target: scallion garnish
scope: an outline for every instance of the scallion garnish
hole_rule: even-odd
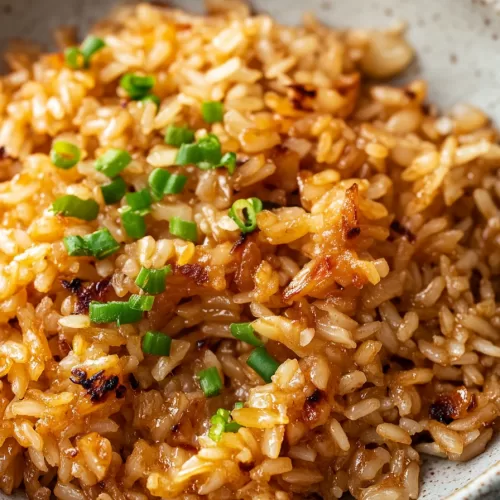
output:
[[[182,192],[186,183],[188,178],[186,176],[179,174],[172,174],[168,180],[166,186],[164,190],[164,194],[168,195],[173,194],[178,194]]]
[[[119,209],[122,225],[126,232],[129,237],[135,239],[139,239],[145,236],[146,232],[146,225],[144,215],[145,214],[134,210],[128,206],[126,206]]]
[[[96,219],[99,212],[99,206],[97,202],[91,199],[85,200],[73,195],[67,195],[60,197],[54,201],[51,207],[51,211],[55,214],[59,214],[64,216],[77,218],[82,220],[91,221]]]
[[[111,178],[118,176],[130,163],[132,159],[130,155],[126,150],[114,149],[110,149],[96,160],[95,165],[96,170]]]
[[[76,70],[80,69],[84,66],[85,62],[85,58],[83,54],[78,47],[68,47],[64,52],[64,56],[65,64],[70,68]]]
[[[233,152],[229,152],[225,154],[224,154],[220,161],[220,165],[226,167],[230,175],[234,174],[236,167],[236,163],[237,157],[235,153]]]
[[[152,196],[155,201],[159,201],[163,198],[168,181],[171,176],[169,172],[160,168],[155,168],[151,173],[148,178],[148,182],[151,192]]]
[[[175,161],[176,165],[187,165],[192,164],[196,165],[202,161],[202,154],[198,144],[182,144],[177,154]]]
[[[140,99],[140,101],[144,104],[145,104],[149,102],[152,102],[157,106],[155,107],[159,108],[161,102],[160,98],[156,95],[152,94],[148,94]]]
[[[176,126],[174,125],[169,125],[166,131],[165,136],[165,143],[172,146],[179,147],[185,144],[189,144],[193,142],[195,137],[193,131],[187,127]]]
[[[80,47],[80,51],[84,58],[84,63],[87,68],[89,66],[91,57],[97,52],[102,49],[106,45],[104,41],[100,38],[95,36],[89,35],[83,42]]]
[[[92,301],[89,306],[89,316],[91,321],[95,323],[103,323],[116,322],[118,326],[139,321],[142,317],[142,310],[133,309],[128,302],[115,302],[101,303],[96,301]]]
[[[196,242],[198,238],[197,227],[196,223],[188,221],[183,220],[178,217],[172,217],[170,221],[170,225],[169,229],[171,234],[179,237],[185,240]]]
[[[201,161],[196,165],[202,169],[207,169],[214,168],[220,164],[222,158],[221,149],[221,144],[218,138],[215,134],[208,134],[203,137],[196,143],[200,151],[201,157]]]
[[[221,102],[213,101],[207,101],[202,103],[202,114],[204,121],[208,123],[221,122],[223,118],[223,105]]]
[[[224,432],[237,432],[242,426],[236,422],[232,420],[230,411],[226,409],[219,408],[216,413],[216,414],[211,417],[210,421],[212,425],[209,430],[208,436],[214,441],[218,442],[221,438]],[[236,403],[234,408],[236,409]]]
[[[162,268],[156,269],[149,269],[142,267],[135,281],[136,285],[147,293],[154,295],[161,293],[165,291],[166,285],[165,281],[167,276],[172,273],[172,269],[170,265],[167,265]]]
[[[216,442],[220,441],[224,432],[226,428],[227,423],[223,417],[217,413],[217,414],[213,415],[210,420],[211,426],[208,433],[209,438]]]
[[[155,85],[155,80],[153,76],[144,76],[128,73],[123,76],[120,81],[120,86],[127,92],[131,99],[138,100],[143,98],[148,95],[150,91]]]
[[[269,383],[271,382],[271,378],[275,373],[280,365],[267,351],[264,347],[259,347],[252,351],[252,352],[248,358],[246,363],[259,375],[263,378],[265,382]]]
[[[241,199],[234,202],[229,212],[229,216],[236,222],[242,233],[248,233],[254,231],[257,226],[256,214],[262,210],[262,202],[257,198],[251,198],[247,199]]]
[[[128,204],[132,210],[142,210],[149,209],[151,205],[152,201],[151,196],[148,189],[146,188],[142,190],[132,193],[127,193],[125,197]]]
[[[247,343],[256,347],[260,347],[264,345],[262,341],[255,335],[255,331],[250,323],[231,323],[230,328],[231,334],[237,339]]]
[[[62,239],[69,256],[92,256],[100,260],[101,260],[116,252],[120,247],[119,243],[114,239],[109,230],[104,228],[88,235],[83,236],[69,236]]]
[[[244,403],[240,401],[241,402],[236,402],[234,405],[233,409],[240,409],[244,407]]]
[[[123,178],[119,176],[106,185],[101,186],[101,192],[104,200],[107,205],[113,204],[118,202],[122,199],[125,194],[127,189],[127,185]]]
[[[216,367],[211,367],[206,369],[199,372],[198,374],[200,385],[206,397],[212,397],[217,395],[221,392],[223,385],[219,372]]]
[[[81,155],[80,149],[75,145],[71,143],[66,141],[58,140],[53,143],[50,153],[50,158],[52,163],[57,167],[63,169],[69,169],[76,165],[80,161]]]
[[[143,311],[150,311],[154,303],[154,297],[149,295],[142,295],[132,294],[129,299],[129,304],[132,309]]]
[[[154,331],[148,331],[143,338],[142,343],[142,349],[145,354],[148,354],[162,356],[169,356],[170,354],[172,339],[167,335],[163,333]]]

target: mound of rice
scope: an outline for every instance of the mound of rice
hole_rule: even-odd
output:
[[[418,498],[421,453],[463,462],[477,456],[488,446],[499,410],[500,340],[500,185],[498,136],[481,110],[459,104],[444,116],[426,102],[426,83],[418,80],[402,88],[364,82],[393,76],[408,66],[414,56],[399,27],[385,32],[353,30],[333,31],[309,16],[299,28],[281,26],[265,15],[251,16],[247,7],[236,1],[211,1],[205,18],[145,4],[122,9],[94,29],[106,44],[83,69],[68,68],[62,50],[77,43],[68,29],[59,31],[60,53],[41,54],[33,47],[14,47],[5,55],[12,71],[0,79],[0,490],[8,494],[21,486],[35,500],[56,497],[63,500],[240,499],[340,498],[347,491],[358,499],[399,500]],[[127,199],[106,205],[100,188],[110,180],[93,165],[110,148],[126,149],[133,159],[121,174],[131,192],[148,188],[148,175],[156,168],[188,177],[184,190],[153,202],[145,216],[146,236],[130,239],[120,220]],[[166,287],[140,321],[124,324],[91,322],[90,301],[125,301],[141,291],[135,282],[141,268],[158,269],[170,264]],[[165,144],[164,131],[170,125],[190,127],[198,140],[210,133],[217,135],[223,151],[237,154],[236,170],[175,165],[178,148]],[[268,384],[246,362],[255,347],[233,337],[229,325],[248,321],[279,366]],[[62,238],[87,235],[106,227],[121,248],[104,259],[69,255]],[[99,214],[93,222],[53,213],[52,202],[68,194],[98,202]],[[254,231],[243,234],[228,213],[234,201],[253,197],[264,202]],[[154,77],[153,91],[161,102],[132,100],[119,82],[127,72]],[[50,152],[55,140],[76,144],[82,155],[75,167],[65,170],[52,164]],[[173,338],[169,356],[143,353],[142,339],[148,331],[162,332]],[[199,372],[214,367],[224,385],[218,396],[207,397],[200,384]],[[220,409],[228,410],[239,428],[210,437],[211,417]],[[169,231],[174,216],[197,224],[196,242],[178,238]],[[207,124],[200,109],[205,101],[223,102],[223,120]]]

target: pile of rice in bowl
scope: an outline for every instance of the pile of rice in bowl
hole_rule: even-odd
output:
[[[487,448],[499,410],[500,313],[496,294],[500,292],[500,150],[497,133],[480,110],[461,104],[444,116],[426,102],[426,82],[417,80],[402,88],[370,83],[405,69],[414,57],[399,28],[390,31],[330,30],[309,15],[300,28],[285,27],[235,1],[211,2],[204,18],[145,4],[120,10],[79,45],[68,30],[59,31],[60,53],[40,54],[32,47],[15,47],[5,55],[12,71],[0,79],[0,260],[0,490],[9,494],[19,487],[38,500],[56,497],[63,500],[227,499],[339,498],[347,492],[360,499],[415,500],[419,493],[419,468],[423,454],[466,462]]]

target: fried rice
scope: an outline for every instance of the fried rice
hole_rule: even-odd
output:
[[[482,111],[461,103],[444,115],[426,102],[427,84],[418,79],[401,88],[375,82],[403,71],[415,57],[399,26],[387,31],[330,29],[308,15],[302,27],[284,27],[265,15],[254,15],[239,1],[211,1],[206,17],[146,4],[124,7],[96,26],[94,34],[103,44],[85,59],[71,30],[58,31],[60,52],[47,54],[32,46],[13,46],[5,55],[11,71],[0,79],[0,490],[9,494],[22,487],[30,498],[63,500],[248,499],[340,498],[347,492],[362,500],[418,499],[420,462],[424,454],[465,462],[487,448],[499,410],[500,294],[500,150],[497,133]],[[130,312],[132,294],[141,305],[149,295],[138,274],[162,276],[150,310],[135,312],[136,320],[97,321],[95,304]],[[114,203],[103,197],[111,176],[95,162],[111,149],[129,159],[120,174],[126,195],[113,187]],[[182,149],[198,154],[207,141],[221,145],[217,161],[179,160]],[[151,198],[152,174],[182,180],[186,185]],[[63,211],[55,201],[70,194],[81,204],[96,207],[96,217],[79,213],[72,201]],[[117,245],[108,252],[90,243],[89,235],[101,230]],[[70,168],[53,153],[63,142],[79,154]],[[151,348],[151,339],[172,340],[167,351]],[[165,140],[166,129],[181,135],[181,141]]]

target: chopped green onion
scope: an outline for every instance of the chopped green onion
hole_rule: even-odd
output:
[[[200,385],[206,397],[212,397],[217,395],[221,392],[223,385],[220,375],[216,367],[211,367],[206,369],[199,372],[198,374]]]
[[[153,88],[155,84],[155,80],[153,76],[142,76],[130,73],[123,75],[120,81],[120,86],[127,92],[131,99],[135,100],[139,100],[149,94],[149,91]]]
[[[207,101],[202,103],[202,114],[204,121],[208,123],[221,122],[223,118],[223,105],[221,102],[213,101]]]
[[[114,239],[108,229],[104,228],[88,235],[82,236],[69,236],[62,239],[69,256],[95,256],[99,261],[116,252],[120,247],[119,243]]]
[[[200,169],[205,170],[215,168],[220,164],[222,156],[221,151],[221,145],[217,136],[213,134],[207,134],[194,144],[182,144],[177,154],[175,162],[179,165],[195,164]]]
[[[226,409],[222,408],[219,408],[216,413],[218,415],[222,417],[226,423],[229,422],[230,416],[230,411]]]
[[[81,155],[80,149],[75,145],[69,142],[65,141],[55,141],[52,145],[50,153],[50,158],[52,163],[57,167],[63,169],[68,169],[76,165],[80,161]]]
[[[142,316],[142,311],[133,309],[128,302],[114,302],[102,303],[95,301],[91,301],[89,308],[89,312],[90,320],[95,323],[103,323],[116,322],[118,326],[125,324],[133,323],[141,320]]]
[[[227,423],[225,427],[225,432],[229,432],[234,433],[238,432],[239,429],[244,426],[234,421]]]
[[[106,45],[104,41],[100,38],[91,35],[86,38],[81,45],[80,51],[84,58],[85,66],[88,67],[92,56]]]
[[[275,373],[280,365],[267,351],[264,347],[259,347],[252,351],[246,362],[248,366],[249,366],[268,383],[271,383],[271,378]]]
[[[157,106],[155,107],[159,108],[161,102],[160,98],[156,95],[152,94],[148,94],[140,99],[140,101],[144,104],[146,104],[148,102],[152,102]]]
[[[237,158],[235,153],[233,152],[228,152],[221,158],[220,162],[221,166],[225,166],[227,169],[230,175],[234,174],[236,167],[236,162]]]
[[[142,349],[145,354],[149,354],[161,356],[168,356],[170,355],[172,339],[167,335],[163,333],[154,331],[148,331],[143,338],[142,343]]]
[[[179,147],[185,144],[191,144],[194,140],[195,136],[193,131],[187,127],[181,127],[173,125],[169,125],[166,131],[165,138],[165,143],[172,146]]]
[[[182,165],[197,164],[202,161],[202,154],[198,144],[182,144],[176,156],[175,163],[178,165]]]
[[[230,328],[231,334],[237,339],[257,347],[260,347],[264,345],[262,341],[255,335],[253,327],[250,323],[231,323]]]
[[[154,297],[147,295],[141,295],[133,294],[129,299],[129,304],[132,309],[143,311],[151,311],[154,301]]]
[[[263,209],[263,203],[259,198],[253,197],[251,198],[248,199],[248,200],[253,206],[256,213],[258,213],[262,211]]]
[[[168,180],[166,186],[164,190],[164,194],[177,194],[181,193],[188,179],[186,176],[179,174],[172,174]]]
[[[213,441],[218,442],[221,438],[226,429],[227,423],[222,416],[217,414],[212,416],[210,420],[211,426],[209,430],[208,435]]]
[[[165,290],[166,286],[165,282],[166,278],[172,271],[171,265],[169,265],[158,269],[149,269],[142,267],[135,281],[136,285],[147,293],[154,295],[161,293]]]
[[[132,210],[140,210],[149,209],[151,205],[152,201],[151,196],[148,189],[146,188],[140,191],[132,193],[127,193],[125,197],[128,204]]]
[[[256,213],[262,210],[262,202],[256,198],[252,198],[248,199],[242,199],[235,201],[229,211],[229,215],[236,223],[242,232],[247,233],[254,231],[257,226]]]
[[[163,198],[168,181],[171,176],[169,172],[160,168],[155,168],[149,176],[148,181],[151,191],[152,196],[155,201],[159,201]]]
[[[86,240],[80,236],[75,235],[71,236],[63,237],[63,243],[69,256],[94,256],[89,248],[88,248]]]
[[[65,64],[70,68],[76,70],[80,69],[84,66],[85,62],[85,56],[78,47],[69,47],[64,51],[64,56]]]
[[[172,217],[170,221],[170,226],[169,230],[172,235],[177,236],[185,240],[196,242],[198,238],[197,227],[196,223],[188,221],[183,220],[178,217]]]
[[[99,260],[101,260],[116,252],[120,248],[120,244],[115,240],[108,229],[104,228],[84,237],[88,247],[91,251],[93,256],[94,256]]]
[[[51,207],[51,211],[55,214],[60,214],[64,216],[77,218],[82,220],[91,221],[96,219],[99,212],[99,206],[97,202],[91,199],[85,200],[73,195],[65,195],[54,201]]]
[[[218,138],[215,134],[208,134],[203,137],[196,143],[201,153],[201,161],[196,165],[200,168],[205,169],[214,168],[220,164],[222,156],[221,151],[221,144]]]
[[[122,199],[125,194],[127,189],[127,184],[121,176],[117,177],[108,184],[101,186],[101,192],[104,200],[107,205],[113,204],[118,202]]]
[[[240,409],[244,407],[244,403],[240,401],[241,402],[236,402],[234,405],[233,409]]]
[[[135,239],[139,239],[145,236],[146,232],[146,225],[144,215],[141,213],[133,210],[128,206],[119,209],[122,224],[126,232],[129,237]]]
[[[95,163],[96,170],[111,178],[118,176],[130,163],[132,159],[130,155],[127,151],[119,149],[109,149],[106,153],[98,158]]]

